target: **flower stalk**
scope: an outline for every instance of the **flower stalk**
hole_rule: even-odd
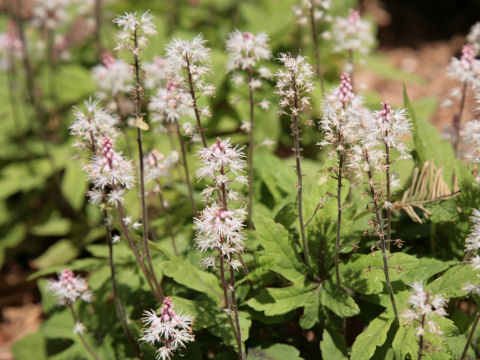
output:
[[[474,334],[480,320],[480,309],[477,305],[476,312],[476,314],[473,322],[470,329],[464,349],[460,358],[460,360],[464,360],[466,357]]]
[[[383,222],[381,218],[381,212],[378,201],[378,196],[376,191],[374,182],[373,177],[373,172],[368,149],[364,148],[364,155],[366,163],[368,167],[367,171],[369,188],[372,199],[377,226],[377,233],[380,239],[381,250],[382,254],[383,265],[383,269],[385,276],[386,284],[395,317],[398,322],[399,318],[395,299],[392,285],[390,280],[389,271],[388,259],[386,249],[384,226]]]
[[[311,267],[310,256],[305,231],[305,224],[303,216],[303,175],[301,165],[300,128],[300,114],[309,104],[310,99],[308,95],[313,91],[312,77],[314,72],[311,66],[306,62],[306,58],[301,56],[293,57],[289,54],[281,54],[279,60],[284,64],[284,69],[280,69],[277,73],[277,89],[276,93],[280,96],[280,106],[283,110],[282,112],[290,117],[291,123],[291,135],[293,138],[293,150],[295,158],[295,166],[297,177],[297,182],[295,186],[297,190],[298,202],[298,214],[299,222],[300,242],[303,248],[304,260],[308,267]]]

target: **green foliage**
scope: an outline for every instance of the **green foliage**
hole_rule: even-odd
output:
[[[351,360],[369,360],[373,355],[376,348],[382,345],[386,341],[388,332],[394,320],[392,317],[387,314],[383,314],[370,322],[368,326],[356,339],[352,347]]]
[[[334,330],[326,328],[323,332],[322,340],[320,343],[320,347],[324,358],[328,359],[348,360],[347,348],[344,338]]]
[[[248,360],[278,359],[293,360],[299,360],[304,359],[300,355],[299,351],[293,347],[285,344],[276,344],[266,348],[261,348],[261,347],[250,349],[248,355]]]

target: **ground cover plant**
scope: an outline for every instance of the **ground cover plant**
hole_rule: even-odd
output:
[[[409,83],[420,81],[375,55],[375,27],[368,14],[361,14],[355,1],[306,0],[260,1],[24,1],[5,2],[0,45],[3,91],[0,186],[0,258],[28,256],[35,271],[29,278],[38,284],[45,319],[38,331],[19,340],[12,348],[16,359],[288,359],[473,359],[480,356],[478,323],[480,319],[480,191],[477,165],[480,161],[480,122],[462,120],[465,114],[477,111],[465,105],[466,94],[473,93],[480,104],[479,25],[473,27],[461,51],[444,71],[459,83],[450,98],[410,102]],[[359,82],[357,70],[371,63],[384,75],[402,79],[402,103],[393,104]],[[427,121],[439,100],[456,109],[449,128],[443,134]]]

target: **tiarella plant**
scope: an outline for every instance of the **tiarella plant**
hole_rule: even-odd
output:
[[[277,81],[276,88],[276,92],[280,98],[279,102],[282,113],[288,115],[291,121],[291,135],[293,139],[293,149],[295,156],[295,169],[297,176],[297,182],[295,185],[298,195],[298,213],[300,238],[306,264],[310,267],[310,256],[305,233],[305,225],[303,213],[303,175],[301,165],[302,154],[301,139],[301,123],[300,125],[302,111],[310,105],[310,94],[313,90],[313,83],[312,79],[313,71],[312,67],[306,62],[306,58],[301,56],[293,57],[289,54],[281,54],[278,60],[282,63],[284,68],[279,70],[276,75]]]
[[[346,68],[347,72],[349,72],[352,79],[352,85],[354,80],[355,58],[355,54],[362,55],[368,54],[374,42],[374,39],[372,34],[371,25],[368,21],[361,19],[359,11],[351,9],[348,17],[336,17],[333,21],[331,33],[332,33],[332,40],[334,43],[333,50],[340,53],[347,53],[348,57],[348,62]]]
[[[475,53],[472,45],[468,43],[463,46],[460,58],[452,58],[448,68],[448,75],[453,78],[461,82],[461,90],[456,92],[455,95],[459,95],[459,107],[458,112],[454,115],[451,126],[452,126],[453,136],[452,142],[456,151],[458,149],[460,142],[461,120],[464,109],[466,96],[468,87],[470,85],[476,86],[480,72],[480,61],[475,59]]]
[[[195,220],[196,236],[196,246],[202,251],[213,251],[219,254],[203,258],[201,264],[207,268],[214,268],[218,267],[223,291],[224,309],[227,315],[236,343],[240,360],[246,359],[238,310],[235,283],[235,271],[243,265],[236,257],[241,259],[240,255],[244,250],[245,235],[243,230],[246,213],[243,202],[236,191],[231,188],[232,184],[239,183],[244,185],[247,181],[243,175],[245,164],[244,154],[240,149],[232,145],[229,139],[225,140],[217,139],[217,141],[209,147],[200,149],[197,155],[200,160],[200,166],[197,172],[197,179],[208,179],[213,183],[207,186],[203,192],[206,207]]]
[[[332,16],[328,13],[332,5],[330,0],[302,0],[301,4],[292,8],[297,19],[297,23],[303,26],[308,24],[310,28],[314,47],[316,70],[318,76],[320,80],[322,95],[325,91],[325,87],[324,72],[321,60],[320,46],[319,41],[319,26],[323,26],[323,23],[328,23],[332,21]]]
[[[255,108],[254,91],[262,85],[262,79],[270,79],[272,75],[269,69],[264,67],[257,67],[257,63],[262,60],[266,60],[270,59],[271,55],[268,45],[268,37],[264,32],[256,35],[249,32],[241,32],[237,30],[229,35],[230,36],[226,43],[227,51],[229,54],[229,61],[227,66],[230,72],[238,70],[245,71],[247,75],[249,94],[249,109],[250,121],[244,127],[249,134],[248,159],[248,175],[249,185],[248,208],[248,227],[252,228],[254,186],[253,187],[254,166],[255,130]],[[243,82],[243,78],[241,74],[237,74],[234,78],[236,84]],[[268,107],[263,99],[263,103],[260,104],[261,107]]]
[[[40,270],[31,276],[38,279],[45,315],[39,331],[21,340],[14,348],[15,359],[179,359],[325,359],[352,360],[465,359],[478,357],[480,238],[480,198],[477,167],[480,162],[480,121],[461,124],[466,85],[478,92],[479,26],[473,27],[459,59],[451,60],[450,74],[463,84],[463,97],[454,124],[458,134],[452,147],[425,119],[434,111],[429,99],[411,104],[405,88],[403,104],[378,101],[374,87],[367,94],[353,84],[354,68],[365,72],[356,56],[367,55],[374,43],[372,27],[349,2],[298,0],[291,14],[291,2],[261,0],[250,2],[194,2],[152,5],[152,12],[126,13],[101,26],[111,9],[142,7],[134,2],[36,0],[23,11],[20,3],[5,3],[10,19],[5,33],[0,36],[0,66],[6,71],[5,82],[10,108],[2,112],[0,161],[0,230],[7,235],[0,245],[0,261],[14,253],[25,263]],[[374,71],[394,70],[379,56],[372,57]],[[423,84],[400,70],[391,77],[405,79],[406,86]],[[338,73],[341,56],[348,56],[347,72]],[[295,20],[309,31],[292,26]],[[119,32],[110,42],[111,29]]]

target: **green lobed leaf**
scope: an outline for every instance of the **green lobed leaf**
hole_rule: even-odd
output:
[[[306,296],[303,316],[300,319],[299,323],[302,329],[309,329],[313,327],[319,320],[319,314],[320,300],[319,291],[320,287],[319,287],[307,295]]]
[[[83,204],[86,197],[87,183],[85,175],[79,168],[78,164],[76,162],[72,162],[67,165],[64,173],[61,186],[62,192],[65,197],[70,203],[72,207],[76,210],[80,210]]]
[[[259,214],[255,219],[255,225],[256,231],[260,244],[264,250],[259,253],[259,260],[261,264],[269,264],[272,271],[276,272],[295,284],[303,284],[305,281],[306,265],[300,260],[290,239],[288,231],[280,224],[276,223],[269,218]]]
[[[400,326],[396,334],[392,345],[395,355],[396,359],[405,359],[409,354],[412,359],[417,355],[418,349],[418,338],[415,333],[413,327],[409,326]]]
[[[313,285],[305,287],[295,286],[291,286],[283,288],[268,288],[261,290],[259,294],[247,301],[247,305],[258,311],[263,311],[268,316],[280,315],[301,307],[306,306],[309,293],[313,288]]]
[[[324,286],[319,288],[319,293],[320,303],[324,306],[328,308],[332,311],[337,315],[341,317],[349,317],[354,316],[360,313],[360,309],[353,299],[343,290],[338,288],[330,282],[327,282]]]
[[[12,352],[16,360],[47,360],[46,346],[46,342],[41,332],[38,331],[32,334],[27,335],[16,342],[14,344],[12,347]]]
[[[258,347],[249,349],[247,359],[250,360],[300,360],[304,358],[300,357],[300,352],[292,346],[284,344],[276,344],[266,348]]]
[[[334,330],[333,329],[325,328],[323,332],[322,340],[320,343],[320,347],[323,359],[348,360],[348,350],[345,342],[345,338]]]
[[[369,360],[375,352],[376,348],[384,344],[387,338],[387,334],[394,319],[393,317],[387,317],[385,313],[384,313],[370,322],[368,326],[356,339],[352,347],[351,360]]]
[[[427,286],[428,291],[429,289],[434,294],[440,294],[446,298],[461,297],[465,296],[466,292],[463,288],[465,284],[472,281],[472,277],[475,273],[471,266],[472,265],[458,265],[449,269],[443,274]]]
[[[216,302],[219,303],[223,301],[222,291],[219,284],[219,281],[215,275],[207,272],[203,271],[182,259],[177,257],[172,257],[170,260],[161,261],[159,265],[165,276],[170,277],[178,283],[204,294]]]

